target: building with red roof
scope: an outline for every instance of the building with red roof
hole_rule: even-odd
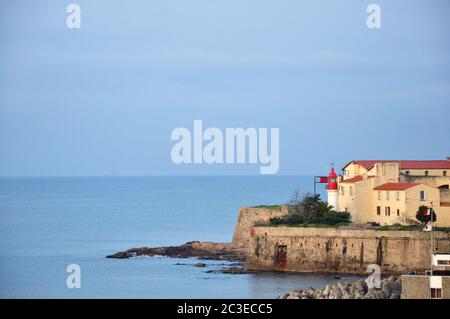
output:
[[[450,227],[450,158],[442,160],[354,160],[347,163],[342,169],[342,174],[338,179],[338,201],[337,205],[340,211],[346,211],[351,213],[352,219],[355,223],[361,223],[374,222],[386,225],[393,224],[411,224],[417,222],[415,216],[419,206],[423,205],[433,207],[437,215],[436,225]]]

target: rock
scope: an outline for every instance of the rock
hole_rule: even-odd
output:
[[[363,280],[359,280],[355,282],[354,282],[353,286],[359,291],[364,293],[363,294],[367,293],[367,289],[368,289],[366,282]]]
[[[385,278],[381,281],[381,289],[373,288],[369,288],[363,278],[353,282],[339,281],[332,285],[328,284],[323,289],[315,289],[311,287],[303,290],[296,290],[290,293],[288,297],[284,295],[278,298],[303,299],[401,299],[401,282],[400,277],[390,276],[391,277]]]
[[[301,295],[299,293],[295,292],[291,292],[287,297],[286,299],[300,299],[301,297]]]
[[[389,283],[389,287],[391,291],[391,293],[396,292],[401,292],[401,286],[397,284],[399,283],[395,282],[392,282],[394,283]]]
[[[222,273],[229,274],[242,274],[249,273],[243,267],[239,267],[233,266],[234,267],[223,268],[220,270]]]
[[[392,293],[389,299],[401,299],[401,293],[393,292],[395,293]]]
[[[113,258],[122,259],[126,259],[130,257],[126,252],[117,252],[119,253],[114,253],[116,254],[106,256],[106,258]]]
[[[331,287],[328,283],[323,291],[323,295],[325,296],[328,296],[329,295],[331,290]]]
[[[330,298],[331,297],[333,297],[333,299],[341,299],[342,297],[342,292],[340,288],[337,285],[333,285],[331,288]]]
[[[383,281],[381,287],[382,285],[381,290],[386,296],[387,297],[391,295],[390,283],[387,281]]]
[[[310,297],[310,293],[308,291],[304,291],[301,293],[301,297]]]
[[[388,278],[388,282],[391,283],[395,283],[396,281],[396,277],[393,275],[392,275]]]
[[[196,267],[206,267],[206,264],[201,262],[198,262],[193,265]]]
[[[137,256],[165,256],[177,258],[197,257],[203,259],[220,260],[241,261],[245,261],[246,255],[246,251],[235,247],[230,243],[218,243],[194,241],[192,242],[188,242],[180,246],[158,247],[151,248],[147,247],[133,248],[123,252],[119,252],[112,255],[106,256],[109,258],[127,258]]]

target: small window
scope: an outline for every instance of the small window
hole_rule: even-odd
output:
[[[381,200],[381,193],[379,190],[377,193],[377,200]]]
[[[429,171],[425,171],[425,176],[428,176],[429,175]]]
[[[385,214],[386,216],[390,216],[390,208],[391,207],[387,206],[385,208]]]
[[[352,196],[353,196],[353,189],[351,185],[349,188],[349,195]]]
[[[396,191],[396,200],[399,201],[400,199],[400,192],[398,191]]]
[[[397,216],[400,216],[400,211],[401,210],[397,209]]]
[[[425,200],[425,191],[420,191],[420,200],[423,201]]]
[[[431,288],[430,291],[432,300],[433,299],[442,299],[442,289],[440,288]]]
[[[386,191],[386,200],[389,200],[389,191]]]
[[[381,215],[381,207],[379,206],[377,206],[377,215]]]
[[[344,186],[341,186],[341,193],[343,197],[345,194]]]
[[[443,171],[443,176],[447,176],[447,171]]]
[[[406,170],[408,171],[405,171],[405,174],[408,175],[410,174],[410,171]]]

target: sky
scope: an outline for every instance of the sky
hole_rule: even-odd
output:
[[[450,38],[449,1],[397,1],[365,0],[342,1],[253,0],[87,1],[76,0],[66,1],[0,1],[0,176],[94,176],[107,174],[128,175],[218,175],[259,174],[260,164],[174,164],[171,159],[171,132],[178,127],[193,129],[194,120],[203,120],[203,127],[232,128],[280,128],[279,174],[326,174],[332,162],[339,168],[349,161],[357,159],[443,159],[450,155]],[[368,29],[366,7],[373,2],[381,7],[381,29]],[[73,2],[81,7],[81,29],[68,29],[66,8]]]

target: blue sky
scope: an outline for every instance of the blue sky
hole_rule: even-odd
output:
[[[450,155],[450,26],[448,1],[294,1],[175,0],[169,1],[0,1],[0,176],[60,176],[101,175],[109,171],[121,175],[236,174],[258,174],[260,165],[177,165],[171,162],[170,152],[174,142],[169,139],[175,127],[192,128],[194,119],[202,119],[205,127],[276,127],[280,129],[280,174],[325,174],[333,161],[338,167],[353,159],[440,159]],[[81,7],[81,30],[66,29],[66,5],[77,2]],[[372,2],[381,6],[381,30],[368,29],[366,8]]]

